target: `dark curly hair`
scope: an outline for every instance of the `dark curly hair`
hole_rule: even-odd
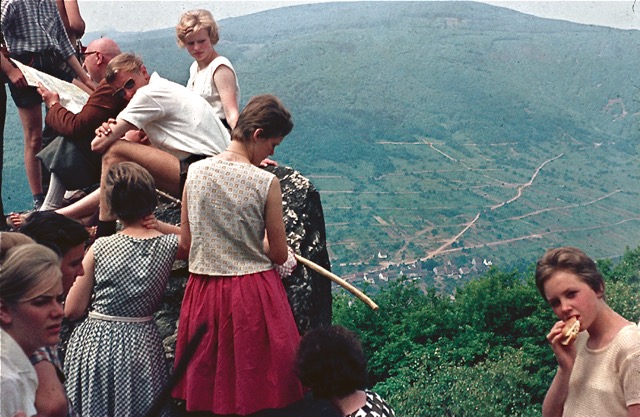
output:
[[[316,398],[330,399],[335,398],[342,398],[358,390],[366,387],[367,379],[366,360],[358,337],[351,331],[341,326],[331,326],[314,329],[305,334],[301,341],[296,358],[296,370],[302,384],[310,388]]]
[[[25,223],[19,228],[19,232],[28,236],[38,243],[46,246],[52,249],[62,258],[68,251],[77,246],[83,244],[89,239],[90,235],[82,224],[74,220],[53,211],[38,211],[32,213],[27,219]]]

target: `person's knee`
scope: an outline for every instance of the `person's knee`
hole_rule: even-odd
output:
[[[122,140],[116,140],[105,152],[102,157],[102,163],[103,167],[109,167],[116,163],[125,161],[129,160],[127,156],[126,147]]]
[[[42,135],[33,134],[25,137],[25,149],[29,151],[37,153],[38,152],[42,149]]]

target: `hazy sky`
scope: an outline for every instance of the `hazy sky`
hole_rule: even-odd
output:
[[[257,0],[239,1],[235,0],[199,1],[140,1],[118,0],[113,1],[93,0],[79,0],[81,12],[87,24],[87,33],[114,29],[118,31],[144,31],[172,27],[176,24],[181,12],[196,8],[205,8],[211,10],[217,20],[258,12],[263,10],[300,4],[322,2],[322,0],[292,1],[261,1]],[[511,8],[526,13],[549,18],[567,20],[580,23],[607,26],[625,29],[640,29],[640,4],[636,5],[635,0],[615,1],[604,0],[598,1],[578,1],[559,0],[555,1],[484,1],[488,3]]]

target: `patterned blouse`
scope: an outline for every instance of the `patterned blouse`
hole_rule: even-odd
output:
[[[386,401],[373,391],[365,390],[366,396],[366,404],[354,413],[348,415],[347,417],[395,417],[395,413],[387,403]]]

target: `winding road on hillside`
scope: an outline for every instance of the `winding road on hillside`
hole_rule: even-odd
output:
[[[416,260],[416,261],[425,261],[444,253],[456,252],[462,250],[462,248],[449,248],[452,244],[460,239],[468,230],[474,226],[481,217],[481,213],[479,211],[472,220],[464,225],[463,229],[451,238],[447,239],[435,250],[428,252],[427,256]],[[490,207],[490,210],[496,210],[521,198],[525,190],[532,186],[537,177],[546,165],[564,156],[564,153],[543,161],[535,170],[528,182],[516,185],[516,195],[508,200]],[[566,206],[536,210],[521,216],[512,217],[511,219],[515,220],[538,214],[545,212],[589,205],[603,200],[621,191],[617,190],[613,192],[588,202]],[[540,239],[543,235],[553,233],[551,232],[540,234],[534,234],[503,240],[498,240],[464,247],[469,248],[473,248],[485,246],[493,246],[507,244],[522,240],[533,239]],[[456,162],[456,159],[436,148],[432,142],[425,141],[423,142],[445,157]],[[430,231],[432,227],[429,227],[416,232],[413,237],[421,236]],[[381,263],[384,268],[397,264],[395,262],[390,261]],[[404,249],[408,246],[409,241],[405,241],[405,243],[396,253],[402,253]],[[510,219],[501,220],[505,221]]]

